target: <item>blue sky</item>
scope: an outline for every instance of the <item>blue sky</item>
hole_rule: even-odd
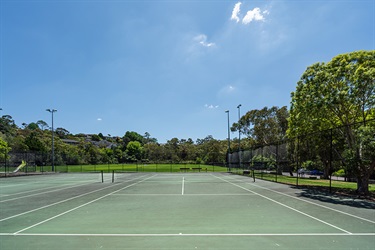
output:
[[[217,139],[227,139],[227,115],[224,110],[230,110],[230,124],[238,119],[237,104],[242,104],[241,115],[252,109],[275,106],[289,106],[291,92],[295,90],[297,81],[308,66],[317,62],[326,62],[336,55],[358,50],[375,50],[375,0],[326,0],[322,1],[286,0],[238,1],[220,0],[161,0],[135,1],[119,0],[115,1],[63,0],[15,1],[0,0],[0,99],[1,115],[11,115],[18,125],[44,120],[51,126],[51,114],[45,111],[48,107],[58,110],[54,117],[55,127],[62,127],[73,133],[101,133],[105,135],[122,136],[128,131],[135,131],[142,135],[147,132],[161,143],[176,137],[182,139],[202,139],[209,135]]]

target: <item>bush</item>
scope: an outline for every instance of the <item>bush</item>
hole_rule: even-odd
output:
[[[334,175],[332,176],[343,177],[345,176],[345,170],[344,169],[340,169],[332,174]]]

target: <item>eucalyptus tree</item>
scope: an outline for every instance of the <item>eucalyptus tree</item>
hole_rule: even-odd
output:
[[[240,129],[242,133],[253,139],[256,144],[261,144],[261,145],[273,143],[278,141],[284,139],[286,134],[288,123],[287,119],[289,115],[288,110],[286,106],[279,108],[275,106],[270,108],[266,107],[261,109],[257,109],[251,110],[241,117],[239,123],[234,123],[231,129],[233,131]]]
[[[368,193],[369,176],[373,173],[375,165],[375,151],[369,150],[369,144],[361,143],[371,132],[374,128],[372,122],[367,122],[375,106],[375,51],[357,51],[352,53],[342,54],[337,56],[327,63],[316,63],[308,67],[297,84],[296,90],[292,94],[289,124],[289,136],[299,136],[316,131],[329,129],[339,127],[342,135],[345,141],[345,147],[344,151],[340,153],[343,162],[351,172],[353,172],[357,178],[357,191],[361,193]],[[363,125],[359,128],[351,125],[361,121]],[[365,151],[369,161],[362,160]]]
[[[48,124],[44,121],[42,120],[38,120],[36,123],[39,127],[41,130],[48,129],[49,128]]]
[[[8,115],[3,115],[0,119],[0,132],[1,132],[7,135],[14,135],[16,132],[17,128],[18,128],[13,119],[12,116]]]

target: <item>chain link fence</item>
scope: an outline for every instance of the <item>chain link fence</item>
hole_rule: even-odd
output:
[[[324,185],[316,182],[309,183],[308,180],[319,180],[331,188],[332,184],[331,181],[348,181],[357,182],[357,177],[361,174],[358,166],[367,166],[368,172],[370,176],[370,184],[373,183],[374,175],[374,170],[372,166],[374,159],[374,153],[369,151],[367,143],[361,133],[363,127],[370,129],[373,143],[375,140],[375,119],[368,121],[334,128],[303,135],[266,145],[260,145],[238,151],[232,152],[227,155],[227,164],[229,171],[239,174],[251,175],[255,178],[267,179],[272,181],[283,182],[294,185]],[[353,137],[348,139],[348,135]]]

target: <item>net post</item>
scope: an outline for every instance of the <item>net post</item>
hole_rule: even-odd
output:
[[[104,182],[103,171],[102,169],[101,171],[101,176],[102,184]]]
[[[112,183],[114,183],[114,172],[116,171],[112,170]]]

